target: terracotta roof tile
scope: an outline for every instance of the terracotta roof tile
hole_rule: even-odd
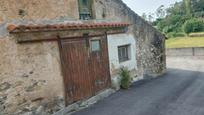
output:
[[[13,24],[9,24],[7,27],[7,28],[8,31],[12,31],[16,29],[17,27],[17,26]]]
[[[32,32],[36,31],[34,32],[46,31],[50,31],[67,30],[72,30],[89,29],[95,29],[102,28],[100,29],[108,28],[106,29],[111,28],[115,28],[126,27],[130,25],[127,23],[67,23],[65,24],[56,24],[50,25],[52,24],[41,25],[43,24],[35,25],[30,24],[26,25],[21,25],[9,24],[7,27],[8,31],[12,33],[19,32]]]

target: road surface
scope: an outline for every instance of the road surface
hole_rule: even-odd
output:
[[[74,115],[204,115],[204,72],[195,71],[178,69],[168,69],[167,73],[161,77],[152,80],[140,81],[132,85],[129,90],[122,90],[101,101],[94,105],[88,108],[81,111],[75,113]]]

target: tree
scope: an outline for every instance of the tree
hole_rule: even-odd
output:
[[[204,30],[204,24],[203,20],[195,18],[193,19],[187,20],[184,25],[183,27],[184,31],[184,32],[188,34],[192,32],[200,32]]]
[[[158,9],[157,7],[156,14],[157,18],[161,19],[165,17],[166,15],[166,11],[164,7],[164,5],[161,5]]]
[[[191,0],[192,5],[191,6],[193,10],[193,12],[197,12],[204,11],[204,0]]]
[[[186,15],[191,16],[191,1],[193,0],[184,0],[185,5]]]
[[[148,16],[148,20],[151,24],[152,23],[154,18],[154,14],[153,13],[149,13]]]
[[[144,20],[147,20],[147,16],[145,12],[144,14],[143,12],[142,17]]]
[[[185,9],[184,11],[185,7],[185,4],[182,2],[177,2],[170,7],[166,9],[167,15],[167,16],[174,15],[185,15],[186,13]]]
[[[193,14],[191,14],[195,17],[204,17],[204,0],[191,0],[191,5]]]
[[[203,20],[204,18],[204,0],[183,0],[180,2],[176,2],[176,3],[171,5],[169,8],[165,9],[163,5],[159,6],[156,12],[157,19],[153,22],[153,25],[159,29],[162,32],[168,35],[169,34],[174,33],[176,36],[178,32],[179,33],[183,33],[184,31],[187,33],[191,32],[195,32],[204,31],[203,27],[204,29],[203,21],[201,21],[201,19]]]

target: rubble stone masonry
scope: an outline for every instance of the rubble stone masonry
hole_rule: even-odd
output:
[[[24,43],[20,44],[15,41],[22,36],[15,36],[9,33],[6,28],[9,23],[23,24],[28,23],[55,23],[71,21],[79,21],[78,5],[77,0],[0,0],[0,114],[12,114],[16,115],[29,114],[51,114],[58,111],[64,107],[64,99],[63,76],[62,78],[60,59],[57,42]],[[134,35],[136,42],[136,49],[137,69],[135,73],[139,76],[157,76],[162,74],[165,72],[166,68],[165,47],[164,36],[130,9],[120,0],[94,0],[93,6],[94,20],[89,21],[118,22],[126,22],[131,24],[128,30],[127,34],[131,34]],[[28,33],[30,34],[25,36],[32,39],[38,38],[39,36],[33,33]],[[51,35],[51,34],[40,33],[45,37]]]

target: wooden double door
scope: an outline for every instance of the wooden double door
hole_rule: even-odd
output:
[[[107,38],[105,34],[104,35],[98,36],[93,37],[87,36],[80,38],[61,39],[60,41],[61,51],[61,57],[64,76],[65,96],[66,101],[66,105],[73,103],[77,101],[85,99],[95,95],[99,92],[105,89],[107,89],[110,85],[110,79],[109,66],[108,53]]]

